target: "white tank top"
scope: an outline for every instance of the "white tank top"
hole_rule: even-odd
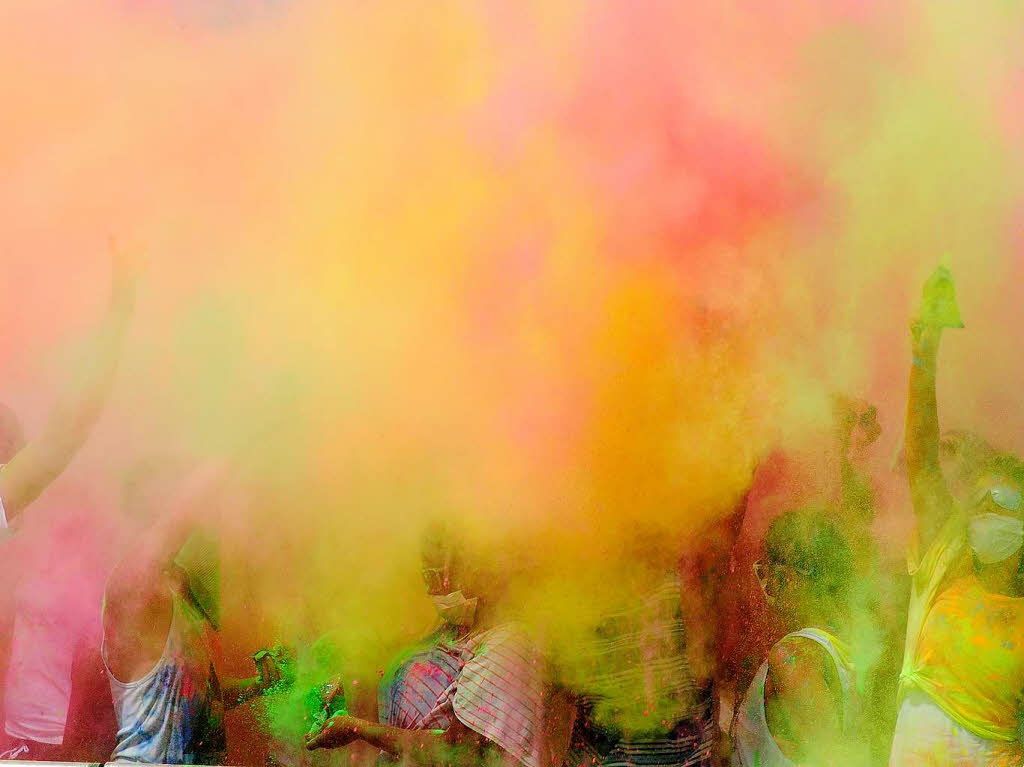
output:
[[[178,764],[221,764],[226,751],[223,724],[223,700],[213,664],[213,643],[212,628],[202,615],[183,598],[172,591],[172,620],[163,654],[151,671],[135,682],[125,683],[116,679],[109,669],[105,640],[100,650],[110,683],[118,726],[117,743],[110,760],[124,762]]]
[[[765,687],[769,665],[766,659],[759,668],[738,710],[732,731],[733,746],[732,767],[793,767],[794,763],[781,752],[768,727],[765,711]],[[787,635],[781,641],[799,636],[817,643],[827,651],[835,666],[842,690],[843,730],[847,731],[851,727],[855,711],[854,699],[855,693],[852,667],[844,660],[835,647],[833,638],[826,632],[815,628],[806,628]]]

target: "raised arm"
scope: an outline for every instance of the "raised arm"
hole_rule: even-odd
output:
[[[265,693],[277,684],[281,679],[281,674],[275,667],[273,676],[266,676],[262,670],[257,675],[249,677],[223,677],[222,682],[222,691],[225,709],[230,710],[239,706]]]
[[[940,266],[925,284],[922,306],[911,327],[913,360],[910,371],[906,423],[906,452],[909,481],[913,506],[918,522],[919,541],[923,552],[930,545],[953,508],[953,500],[942,473],[939,455],[940,435],[937,410],[936,385],[937,352],[944,327],[961,327],[950,273]]]
[[[9,521],[15,518],[62,472],[85,441],[102,410],[114,379],[124,334],[134,307],[137,257],[133,254],[119,251],[112,245],[113,274],[111,302],[105,317],[92,340],[85,367],[67,393],[56,403],[41,434],[22,448],[0,471],[0,496]]]
[[[153,523],[132,546],[129,555],[116,565],[111,574],[108,587],[122,587],[129,591],[140,588],[152,580],[151,576],[169,569],[181,548],[202,519],[209,514],[210,504],[214,502],[223,485],[229,468],[226,464],[211,462],[194,471],[183,479],[181,486],[162,510],[157,509]]]
[[[834,394],[832,398],[833,416],[833,425],[836,436],[840,467],[840,507],[843,517],[851,521],[861,523],[870,522],[874,516],[874,495],[869,478],[857,465],[858,459],[877,439],[881,432],[877,417],[877,409],[868,402],[841,394]]]
[[[184,485],[152,525],[132,545],[129,552],[112,570],[105,588],[103,620],[110,669],[118,679],[125,682],[133,681],[138,668],[148,669],[159,656],[165,642],[171,614],[171,579],[182,575],[173,565],[175,557],[204,516],[209,515],[210,505],[221,485],[225,470],[221,464],[210,464],[196,471],[186,479]]]

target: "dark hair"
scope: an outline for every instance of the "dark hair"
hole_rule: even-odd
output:
[[[445,519],[433,519],[426,524],[421,533],[420,540],[421,558],[425,561],[443,559],[449,568],[452,583],[468,595],[485,599],[492,603],[496,602],[504,592],[512,573],[511,555],[508,546],[500,539],[487,541],[469,537],[455,524]]]
[[[853,561],[850,548],[844,536],[833,522],[826,510],[817,507],[785,512],[773,522],[764,540],[765,553],[771,561],[789,565],[807,578],[815,595],[841,598],[846,594],[853,572]]]
[[[440,555],[449,560],[463,559],[465,551],[465,545],[461,533],[454,525],[443,519],[431,519],[422,530],[420,537],[420,553],[425,558],[431,558]]]
[[[976,477],[980,478],[986,475],[999,475],[1010,479],[1020,490],[1024,492],[1024,463],[1014,455],[1003,453],[994,456],[982,462],[975,473]]]

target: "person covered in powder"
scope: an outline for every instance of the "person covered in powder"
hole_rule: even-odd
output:
[[[1020,765],[1024,759],[1021,746],[1021,702],[1024,692],[1024,592],[1020,578],[1024,537],[1024,464],[1013,455],[997,454],[971,461],[971,489],[960,503],[953,497],[942,469],[936,394],[937,351],[945,328],[961,326],[951,274],[940,266],[925,284],[922,303],[911,325],[913,355],[907,404],[906,453],[908,476],[917,526],[917,540],[908,557],[912,588],[899,690],[899,712],[889,760],[894,767],[921,765]]]
[[[601,765],[641,764],[656,767],[708,766],[718,764],[714,704],[720,612],[715,608],[731,548],[735,541],[745,504],[741,498],[730,515],[702,527],[697,536],[698,544],[681,553],[672,536],[656,528],[634,530],[624,542],[626,560],[635,564],[636,572],[650,571],[650,580],[628,595],[627,601],[603,612],[594,622],[574,668],[563,670],[571,676],[566,685],[577,694],[579,712],[571,742],[568,765]]]
[[[496,620],[500,584],[467,555],[467,550],[445,524],[434,524],[425,532],[422,548],[422,572],[427,590],[441,617],[441,626],[419,643],[400,654],[378,685],[378,724],[339,712],[305,739],[308,749],[337,748],[361,739],[395,758],[422,765],[478,765],[486,763],[519,763],[528,767],[545,767],[562,762],[572,724],[571,709],[553,695],[547,683],[544,660],[534,644],[513,624]]]
[[[840,637],[850,625],[849,588],[854,569],[853,556],[839,528],[832,521],[833,514],[820,509],[811,508],[785,512],[773,522],[765,538],[763,555],[753,566],[765,598],[790,633],[773,645],[736,709],[731,732],[733,767],[789,767],[793,765],[857,765],[867,763],[867,741],[860,729],[860,709],[849,645]]]
[[[879,562],[872,526],[875,520],[877,479],[871,468],[878,454],[872,451],[881,433],[877,410],[870,402],[846,393],[833,392],[828,399],[828,417],[795,441],[782,442],[758,463],[745,503],[741,528],[732,552],[722,599],[717,601],[722,628],[719,641],[718,696],[723,756],[732,752],[730,725],[737,706],[774,645],[795,628],[790,617],[782,614],[767,602],[753,565],[764,557],[764,543],[773,522],[782,515],[800,508],[828,507],[830,522],[837,528],[851,553],[854,571],[849,597],[852,624],[843,629],[858,636],[879,634],[880,612],[876,573],[889,565]],[[875,683],[871,672],[877,652],[875,643],[856,643],[860,656],[856,659],[860,684],[868,689],[864,698],[891,700],[891,691]],[[870,736],[883,760],[887,755],[892,729]],[[884,592],[885,610],[902,616],[903,603]],[[897,666],[901,643],[893,651]]]
[[[180,478],[187,473],[175,461],[154,459],[142,462],[129,472],[123,490],[123,509],[140,527],[135,543],[110,573],[104,594],[102,657],[110,683],[118,727],[116,745],[110,759],[119,762],[184,764],[223,764],[226,752],[223,712],[260,695],[278,682],[280,675],[273,661],[261,663],[258,676],[243,679],[219,678],[219,551],[217,537],[203,520],[215,514],[226,471],[224,466],[212,465],[193,471],[183,485]],[[154,521],[153,511],[165,509]]]
[[[853,658],[862,705],[859,738],[869,743],[872,763],[882,763],[887,759],[895,720],[895,690],[903,643],[902,622],[908,595],[900,547],[881,546],[876,522],[880,517],[882,529],[893,517],[890,510],[903,510],[903,503],[895,504],[889,491],[894,483],[886,481],[884,464],[878,451],[870,451],[882,433],[875,406],[864,400],[844,395],[833,395],[833,425],[839,448],[839,489],[830,506],[839,513],[833,518],[851,551],[854,569],[849,596],[850,615],[846,630],[860,640],[855,645],[858,654]]]
[[[103,409],[115,377],[123,339],[133,312],[139,263],[136,249],[120,249],[111,240],[112,286],[109,308],[89,347],[85,366],[66,395],[55,405],[40,436],[27,442],[17,417],[9,408],[0,405],[0,550],[15,542],[3,540],[11,524],[19,522],[26,508],[61,474],[86,440]],[[16,604],[10,660],[7,672],[3,731],[0,735],[0,758],[41,759],[57,760],[67,756],[66,740],[72,684],[72,659],[80,643],[80,621],[72,626],[53,604],[46,604],[23,587],[22,574],[5,573],[8,588],[15,591]],[[16,558],[1,554],[6,565]]]

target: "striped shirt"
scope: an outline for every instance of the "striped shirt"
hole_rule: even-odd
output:
[[[664,737],[643,738],[634,736],[620,740],[608,752],[601,754],[591,745],[585,742],[575,742],[566,761],[567,767],[692,767],[707,767],[712,764],[714,733],[709,710],[703,716],[682,724],[672,733]]]
[[[541,767],[545,702],[544,672],[541,655],[524,635],[508,623],[471,638],[468,648],[474,655],[466,664],[459,678],[453,703],[456,716],[466,726],[496,744],[528,767]]]
[[[442,629],[403,654],[394,663],[378,687],[378,706],[379,718],[382,723],[405,729],[447,729],[455,720],[449,693],[464,665],[466,659],[449,631]]]
[[[575,731],[568,761],[569,765],[652,765],[678,767],[710,764],[714,737],[710,698],[698,690],[686,659],[686,637],[680,609],[681,583],[674,574],[628,609],[606,615],[598,625],[585,660],[588,673],[582,685],[584,714]]]
[[[401,657],[381,684],[378,701],[381,722],[408,729],[446,729],[457,721],[490,741],[528,767],[542,767],[543,730],[545,705],[544,665],[539,652],[520,631],[509,623],[456,641],[444,629]]]

